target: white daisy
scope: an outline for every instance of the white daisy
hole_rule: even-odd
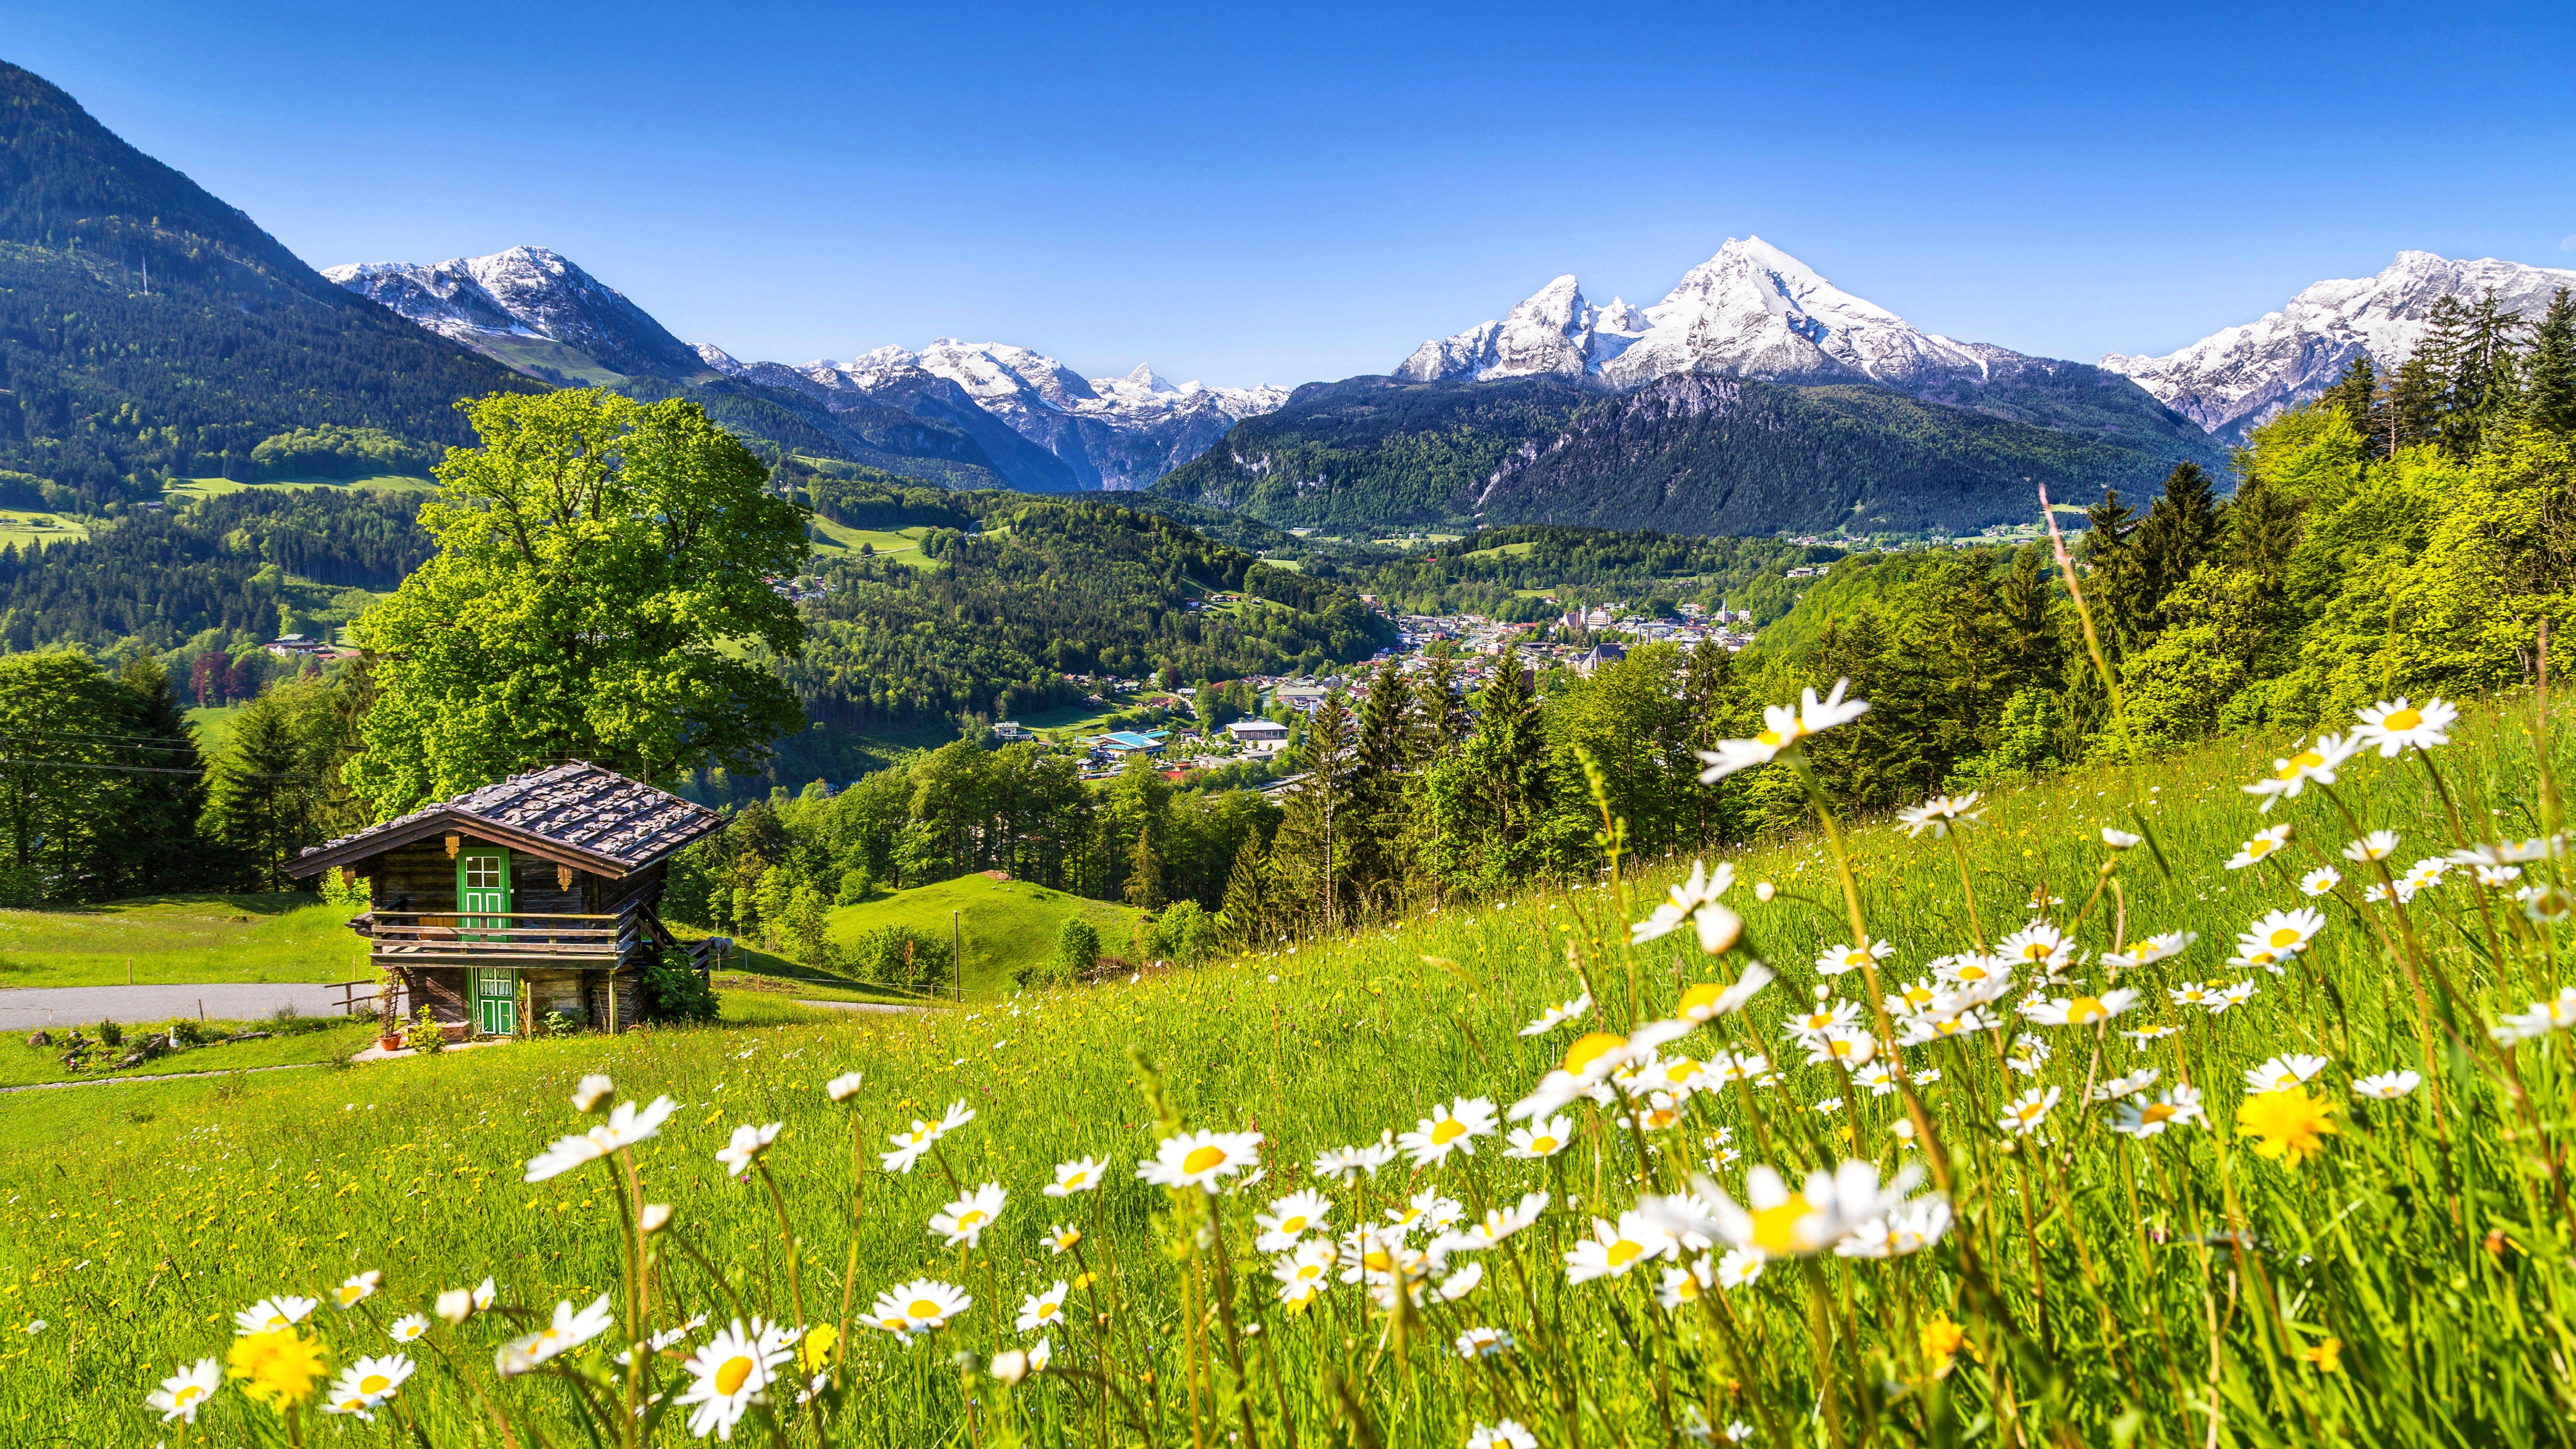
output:
[[[998,1183],[988,1182],[949,1203],[929,1220],[927,1231],[945,1236],[948,1246],[979,1247],[982,1233],[994,1227],[1008,1196]]]
[[[1068,1292],[1068,1284],[1063,1280],[1057,1280],[1044,1293],[1026,1296],[1015,1320],[1015,1329],[1023,1333],[1043,1328],[1063,1325],[1063,1305]]]
[[[1263,1135],[1257,1132],[1228,1133],[1204,1131],[1178,1134],[1160,1142],[1155,1160],[1140,1164],[1136,1175],[1144,1181],[1175,1189],[1196,1186],[1213,1195],[1217,1190],[1217,1179],[1236,1173],[1255,1163]]]
[[[727,1146],[714,1153],[715,1158],[726,1166],[729,1177],[742,1178],[774,1142],[784,1123],[774,1122],[758,1128],[747,1124],[734,1128]]]
[[[2257,832],[2252,838],[2245,842],[2225,864],[2227,869],[2240,870],[2258,863],[2286,845],[2292,832],[2292,825],[2281,823]]]
[[[1294,1247],[1308,1231],[1321,1229],[1326,1225],[1334,1205],[1328,1197],[1310,1190],[1293,1193],[1277,1200],[1268,1214],[1256,1213],[1255,1221],[1262,1231],[1255,1248],[1266,1253],[1284,1252]]]
[[[2272,776],[2241,788],[2247,793],[2263,797],[2262,811],[2268,812],[2277,802],[2298,796],[2309,782],[2325,785],[2335,784],[2339,767],[2364,746],[2359,734],[2347,735],[2323,735],[2288,758],[2276,759]]]
[[[941,1120],[929,1123],[916,1118],[909,1129],[889,1134],[889,1141],[895,1145],[896,1151],[880,1155],[885,1171],[908,1174],[921,1156],[946,1135],[974,1119],[976,1114],[961,1101],[953,1103]]]
[[[1474,1138],[1496,1132],[1495,1105],[1490,1099],[1461,1097],[1451,1104],[1434,1104],[1429,1117],[1418,1120],[1417,1129],[1399,1134],[1397,1141],[1419,1168],[1444,1164],[1454,1151],[1475,1155]]]
[[[660,1127],[678,1106],[666,1096],[657,1096],[650,1105],[640,1108],[632,1101],[620,1103],[605,1121],[576,1136],[565,1136],[544,1152],[528,1161],[523,1181],[533,1183],[549,1179],[656,1136]]]
[[[2411,1070],[2396,1070],[2363,1077],[2352,1082],[2352,1090],[2356,1095],[2377,1100],[2396,1100],[2409,1095],[2422,1083],[2421,1075]]]
[[[161,1380],[160,1388],[146,1395],[147,1406],[162,1411],[162,1423],[181,1422],[193,1424],[199,1412],[223,1383],[221,1367],[215,1358],[207,1357]]]
[[[2366,745],[2375,745],[2383,758],[2393,758],[2409,747],[2426,750],[2449,743],[2448,729],[2458,718],[2458,709],[2437,696],[2416,707],[2402,694],[2393,704],[2386,701],[2356,711],[2360,723],[2354,734]]]
[[[1588,991],[1557,1005],[1547,1008],[1539,1018],[1521,1029],[1519,1035],[1526,1037],[1540,1035],[1591,1010],[1592,999]]]
[[[1057,1164],[1054,1181],[1041,1189],[1043,1195],[1059,1198],[1096,1190],[1108,1164],[1104,1161],[1087,1157]]]
[[[712,1437],[729,1442],[735,1428],[754,1405],[768,1402],[768,1390],[794,1356],[792,1350],[771,1346],[756,1320],[752,1329],[736,1319],[688,1358],[682,1366],[692,1381],[672,1403],[690,1408],[687,1429],[696,1438]]]

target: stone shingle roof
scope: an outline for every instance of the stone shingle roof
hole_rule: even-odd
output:
[[[307,850],[298,864],[322,865],[313,856],[347,857],[374,853],[366,847],[387,848],[458,826],[486,825],[495,837],[543,843],[607,864],[616,875],[645,867],[722,826],[717,812],[588,762],[573,761],[512,777]]]

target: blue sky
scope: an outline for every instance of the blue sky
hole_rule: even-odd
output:
[[[434,260],[528,242],[561,250],[689,339],[788,362],[947,335],[1036,346],[1095,376],[1149,361],[1173,379],[1288,383],[1389,369],[1420,340],[1481,321],[1566,270],[1595,298],[1650,302],[1730,235],[1761,234],[1849,290],[1947,335],[2088,361],[2108,350],[2160,352],[2274,308],[2315,278],[2376,272],[2402,247],[2576,268],[2576,6],[1762,6],[1277,6],[450,4],[405,7],[0,1],[0,56],[60,83],[113,129],[244,209],[308,261]]]

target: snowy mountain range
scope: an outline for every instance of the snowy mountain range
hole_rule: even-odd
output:
[[[2351,359],[2366,351],[2383,370],[2402,363],[2421,343],[2434,300],[2446,294],[2472,300],[2492,289],[2501,306],[2536,321],[2558,288],[2576,288],[2576,271],[2536,267],[2496,259],[2452,260],[2424,251],[2402,251],[2390,266],[2371,278],[2321,280],[2299,293],[2283,308],[2250,323],[2229,327],[2164,357],[2107,354],[2100,366],[2130,376],[2149,392],[2226,442],[2239,443],[2262,421],[2325,390]]]
[[[2418,345],[2434,298],[2495,291],[2502,303],[2535,315],[2576,272],[2407,251],[2375,278],[2317,282],[2283,309],[2160,358],[2111,354],[2094,367],[1941,336],[1841,289],[1780,248],[1753,236],[1729,241],[1652,306],[1589,302],[1574,275],[1559,276],[1497,320],[1421,344],[1394,372],[1414,383],[1549,378],[1622,393],[1680,374],[1735,376],[1804,386],[1871,385],[1937,403],[2215,464],[2261,420],[2320,391],[2361,350],[2392,367]],[[712,344],[685,345],[641,308],[554,251],[522,245],[485,257],[330,267],[324,277],[520,371],[561,384],[619,384],[638,377],[705,396],[730,425],[758,431],[779,406],[794,415],[771,433],[855,438],[900,471],[908,457],[936,460],[923,476],[996,479],[1029,489],[1142,489],[1208,451],[1238,425],[1287,404],[1289,390],[1172,384],[1144,365],[1121,377],[1085,378],[1056,359],[1023,346],[940,339],[919,350],[881,346],[845,362],[743,363]]]
[[[1757,237],[1728,239],[1713,258],[1691,269],[1659,303],[1641,310],[1618,299],[1601,309],[1584,300],[1575,276],[1562,276],[1514,308],[1505,319],[1425,343],[1398,368],[1396,376],[1419,381],[1549,375],[1594,379],[1620,389],[1691,371],[1792,382],[1869,382],[1906,389],[1937,380],[1991,378],[1996,368],[2031,361],[2006,349],[1960,342],[1919,329],[1884,308],[1843,291],[1790,255]]]
[[[1618,392],[1681,374],[1736,376],[1797,385],[1874,384],[1931,402],[2216,462],[2224,457],[2203,433],[2125,378],[2088,365],[2037,357],[1923,331],[1885,308],[1841,290],[1791,255],[1757,237],[1728,239],[1712,259],[1691,269],[1662,300],[1643,310],[1616,298],[1605,308],[1589,303],[1573,275],[1560,276],[1500,319],[1422,345],[1395,370],[1399,379],[1422,382],[1553,376]]]
[[[636,377],[683,383],[722,377],[800,395],[834,414],[874,415],[890,407],[974,439],[995,473],[1015,486],[1038,489],[1141,489],[1205,450],[1241,419],[1277,408],[1288,396],[1282,387],[1236,389],[1167,382],[1142,365],[1123,377],[1085,379],[1057,360],[1023,347],[942,339],[918,352],[882,346],[845,365],[826,359],[800,365],[740,362],[712,344],[685,345],[634,303],[552,250],[521,245],[492,255],[425,264],[373,263],[330,267],[322,275],[428,328],[531,375],[565,384],[605,384]]]
[[[845,364],[825,359],[797,366],[773,363],[743,364],[711,345],[700,344],[696,354],[709,366],[728,375],[804,391],[831,406],[835,399],[913,399],[941,384],[1070,467],[1078,487],[1116,491],[1141,489],[1203,452],[1242,419],[1277,409],[1289,395],[1283,387],[1210,388],[1194,381],[1173,385],[1142,364],[1123,377],[1086,379],[1056,359],[1021,346],[940,339],[918,352],[891,346],[874,349]]]

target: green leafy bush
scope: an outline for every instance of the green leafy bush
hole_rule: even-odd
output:
[[[656,962],[647,966],[642,975],[642,1019],[648,1022],[704,1023],[716,1020],[720,1005],[712,989],[697,972]]]
[[[1099,933],[1088,921],[1078,915],[1067,919],[1060,931],[1057,944],[1057,968],[1066,979],[1077,979],[1095,966],[1102,950]]]
[[[887,926],[862,934],[850,949],[847,967],[858,979],[872,983],[913,986],[934,986],[954,979],[954,954],[950,943],[900,926]]]

